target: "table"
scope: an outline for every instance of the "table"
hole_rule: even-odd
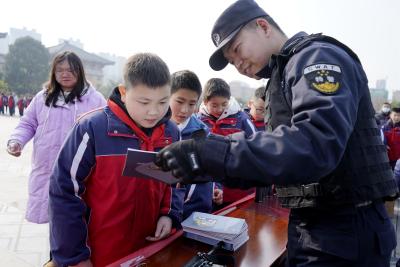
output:
[[[233,207],[228,207],[226,211],[231,211],[226,215],[245,219],[248,225],[249,241],[243,245],[240,249],[233,253],[236,262],[236,266],[249,266],[253,267],[264,266],[268,266],[281,255],[286,245],[287,237],[288,210],[280,207],[276,198],[272,197],[267,198],[263,203],[255,203],[254,196],[241,203],[234,204]],[[140,250],[108,266],[109,267],[150,266],[157,266],[180,267],[189,261],[198,252],[208,252],[211,248],[211,246],[186,238],[182,236],[182,231],[179,231],[168,239]]]

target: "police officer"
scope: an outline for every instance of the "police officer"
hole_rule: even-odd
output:
[[[191,183],[203,182],[201,174],[208,174],[216,180],[230,186],[243,187],[276,184],[278,196],[283,206],[291,209],[288,229],[287,266],[389,266],[391,250],[396,246],[395,233],[384,207],[384,200],[397,195],[397,188],[374,116],[366,76],[357,55],[345,45],[330,37],[319,34],[311,35],[301,31],[289,39],[271,17],[252,0],[239,0],[227,8],[216,21],[212,31],[212,41],[217,48],[208,62],[214,70],[222,70],[228,63],[233,64],[240,73],[254,79],[269,78],[266,90],[266,119],[269,128],[267,132],[259,132],[247,139],[242,132],[225,137],[211,135],[203,139],[193,139],[172,144],[159,153],[156,163],[165,170],[169,170],[184,182]]]

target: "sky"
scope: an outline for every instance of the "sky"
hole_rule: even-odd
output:
[[[220,77],[228,81],[237,80],[243,81],[255,87],[263,82],[241,76],[231,65],[219,72],[212,71],[208,64],[209,57],[215,49],[211,39],[211,29],[220,13],[234,1],[230,0],[117,0],[110,1],[76,0],[61,1],[49,0],[2,0],[0,18],[0,32],[8,32],[10,27],[34,29],[42,35],[42,43],[46,46],[56,45],[59,38],[70,39],[80,39],[86,51],[95,53],[104,52],[126,57],[138,52],[150,52],[158,54],[168,65],[171,72],[183,69],[195,70],[203,83],[211,77]],[[369,79],[370,87],[375,87],[376,79],[386,79],[388,90],[400,90],[400,36],[398,27],[400,27],[400,0],[337,0],[333,1],[313,0],[258,0],[258,4],[277,22],[289,37],[300,31],[311,33],[321,32],[339,40],[347,45],[358,54]]]

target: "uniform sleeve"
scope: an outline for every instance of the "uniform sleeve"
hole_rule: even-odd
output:
[[[53,172],[50,178],[49,205],[50,227],[50,239],[51,253],[58,266],[63,266],[74,265],[90,257],[90,250],[87,244],[87,219],[89,215],[88,209],[81,197],[85,190],[85,181],[91,173],[92,168],[95,164],[95,160],[93,136],[87,125],[78,124],[76,124],[63,145],[54,166]]]
[[[171,208],[168,214],[168,216],[172,219],[173,223],[174,228],[181,228],[180,223],[182,222],[183,216],[184,200],[186,189],[181,187],[179,187],[179,188],[175,186],[171,188],[172,192],[171,203]]]
[[[368,93],[366,89],[367,81],[360,65],[356,63],[341,49],[328,45],[323,45],[309,49],[310,47],[304,49],[292,58],[285,70],[285,90],[291,87],[293,116],[290,126],[279,125],[272,133],[258,132],[248,139],[243,133],[233,134],[222,142],[219,149],[216,145],[203,150],[202,154],[206,155],[215,151],[226,153],[210,158],[215,162],[209,162],[205,159],[205,166],[214,165],[214,169],[225,167],[223,175],[228,179],[235,179],[244,181],[248,184],[260,182],[264,184],[274,184],[283,185],[315,182],[335,169],[345,151],[346,145],[355,125],[359,101],[363,94]],[[334,65],[340,68],[340,73],[337,73],[338,89],[330,94],[323,93],[310,85],[310,81],[305,74],[305,68],[318,64],[327,64]],[[226,143],[230,145],[225,149]]]
[[[32,101],[25,111],[23,116],[21,117],[19,122],[17,126],[12,133],[9,140],[16,140],[23,146],[31,140],[35,134],[38,126],[37,113],[38,97],[44,97],[42,96],[44,95],[40,94],[35,96],[32,100]]]

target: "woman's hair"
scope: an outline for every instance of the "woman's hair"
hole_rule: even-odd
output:
[[[90,85],[86,79],[84,70],[82,62],[80,58],[73,52],[69,51],[65,51],[55,56],[52,62],[49,80],[45,85],[46,91],[46,95],[45,102],[46,106],[52,106],[56,107],[56,103],[59,95],[62,91],[61,85],[57,82],[56,77],[56,66],[64,61],[68,62],[73,73],[77,80],[76,84],[70,93],[65,99],[67,103],[71,101],[72,103],[76,97],[79,102],[82,92]]]

